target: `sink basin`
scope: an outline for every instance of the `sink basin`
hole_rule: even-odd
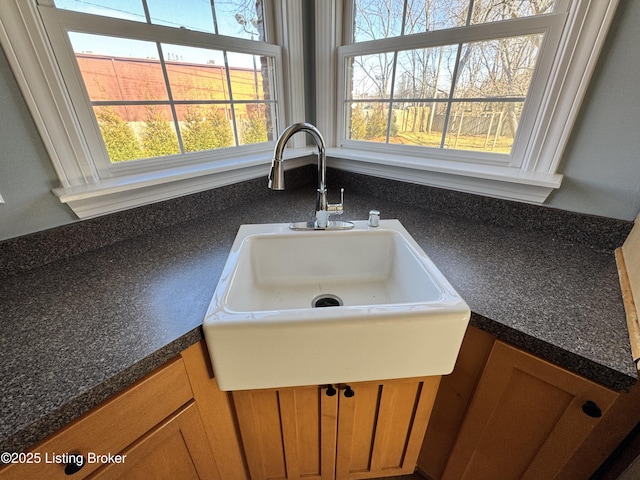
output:
[[[365,221],[355,222],[355,229],[343,231],[291,231],[288,224],[244,225],[240,227],[205,318],[203,328],[218,385],[222,390],[235,390],[349,382],[446,374],[452,372],[471,311],[433,263],[397,220],[382,220],[379,227],[369,227]]]

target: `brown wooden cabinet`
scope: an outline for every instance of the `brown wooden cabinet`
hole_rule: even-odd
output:
[[[335,395],[327,395],[327,386],[314,386],[232,392],[247,460],[252,480],[272,478],[293,479],[305,478],[316,479],[362,479],[413,473],[436,394],[440,377],[418,378],[356,383],[349,385],[354,396],[345,396],[347,386],[339,385]]]
[[[217,387],[204,343],[194,344],[178,357],[89,412],[38,445],[31,453],[40,455],[41,463],[7,465],[0,470],[0,480],[29,478],[66,479],[64,462],[46,462],[53,454],[120,455],[123,461],[106,464],[103,460],[88,463],[70,478],[197,478],[233,480],[286,479],[363,479],[408,474],[417,466],[433,480],[462,479],[559,478],[587,479],[640,419],[640,387],[626,394],[614,392],[522,351],[495,340],[491,335],[469,326],[454,372],[448,376],[351,383],[354,396],[345,396],[346,385],[339,385],[335,395],[327,396],[327,387],[316,386],[232,392],[223,392]]]
[[[619,394],[499,341],[495,342],[466,412],[441,480],[488,479],[556,479],[567,463],[618,398]]]
[[[67,478],[82,479],[92,474],[97,478],[186,478],[192,478],[217,480],[221,478],[198,411],[182,359],[177,358],[143,378],[119,394],[103,403],[44,441],[29,453],[34,462],[26,464],[11,464],[0,470],[0,480],[33,478],[60,479]],[[80,455],[86,460],[81,469],[71,475],[65,462],[66,458],[77,459]]]
[[[338,396],[325,396],[325,389],[316,386],[305,387],[241,391],[233,392],[233,398],[247,461],[252,480],[296,478],[323,479],[330,479],[334,476],[337,410]]]
[[[189,347],[181,353],[187,372],[195,400],[199,408],[204,427],[214,454],[222,480],[245,480],[250,479],[246,466],[235,415],[235,410],[230,392],[220,391],[214,377],[207,347],[204,340]]]
[[[193,401],[121,453],[122,463],[112,463],[97,471],[92,479],[103,480],[125,479],[130,480],[176,480],[219,479],[217,467],[208,443],[196,405]]]

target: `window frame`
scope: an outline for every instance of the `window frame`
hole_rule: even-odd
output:
[[[269,56],[275,58],[276,64],[274,78],[283,79],[281,47],[271,44],[217,35],[215,46],[210,44],[211,34],[187,30],[183,31],[174,28],[69,11],[60,12],[50,7],[38,7],[47,28],[47,32],[59,65],[62,71],[74,72],[65,76],[65,83],[79,119],[82,125],[85,139],[92,153],[93,162],[101,178],[123,175],[134,172],[143,172],[204,162],[213,155],[211,150],[181,154],[167,157],[160,157],[111,163],[108,157],[90,101],[87,95],[83,79],[67,36],[68,31],[106,36],[118,33],[119,37],[156,43],[158,38],[163,38],[163,43],[237,52]],[[273,149],[273,142],[265,142],[257,145],[239,145],[214,151],[215,161],[235,157],[240,153],[245,154]],[[277,119],[283,117],[282,100],[276,100]],[[276,94],[279,99],[282,94],[281,81],[277,81]],[[228,103],[242,103],[236,100]],[[277,129],[282,125],[274,125]]]
[[[0,15],[0,41],[60,180],[60,187],[52,189],[62,203],[67,203],[79,218],[88,218],[266,175],[274,142],[189,153],[188,160],[160,162],[153,159],[127,162],[107,170],[93,157],[97,138],[97,123],[94,118],[93,138],[87,138],[81,126],[91,106],[88,99],[71,50],[67,50],[66,69],[73,65],[73,75],[64,78],[49,39],[50,34],[70,47],[63,25],[47,31],[39,11],[50,7],[37,5],[35,0],[4,0]],[[303,93],[301,8],[296,0],[264,0],[265,22],[271,43],[261,43],[218,35],[216,44],[241,52],[262,51],[276,58],[276,83],[278,103],[278,129],[282,130],[287,124],[305,120]],[[299,148],[287,155],[299,160],[287,162],[289,168],[308,163],[307,156],[313,151],[298,139],[293,144]],[[77,101],[78,88],[82,89],[85,105],[75,111],[73,100]],[[190,31],[189,36],[205,43],[210,34]],[[172,28],[159,25],[145,25],[158,32],[171,34]],[[89,18],[94,16],[77,12],[63,12],[78,18]],[[284,91],[299,101],[291,102],[284,98]],[[99,137],[102,154],[107,154]],[[133,21],[138,32],[142,24]]]
[[[543,78],[538,78],[537,91],[533,92],[539,105],[539,111],[527,126],[531,132],[507,161],[498,161],[490,156],[456,150],[445,152],[432,149],[425,154],[425,148],[349,140],[345,137],[343,108],[347,87],[344,60],[347,55],[357,55],[385,44],[401,50],[411,49],[411,45],[423,45],[422,40],[429,34],[431,39],[443,36],[440,40],[431,41],[443,43],[448,33],[434,32],[352,44],[353,2],[349,0],[327,0],[326,5],[316,8],[317,30],[331,18],[341,18],[342,31],[319,44],[318,48],[332,48],[337,72],[334,79],[335,91],[326,93],[337,99],[330,107],[318,109],[319,123],[330,124],[328,118],[332,117],[337,120],[333,125],[328,151],[331,165],[340,169],[382,177],[532,203],[543,203],[551,192],[561,186],[562,175],[557,172],[560,161],[619,0],[574,0],[571,4],[560,32],[550,32],[558,37],[558,52],[541,52],[540,62],[547,62],[536,70],[546,74]],[[327,72],[320,72],[316,82],[327,82]],[[478,28],[491,29],[491,24],[481,24]],[[318,97],[318,106],[323,105],[323,99]]]

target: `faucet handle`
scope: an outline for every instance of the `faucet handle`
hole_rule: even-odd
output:
[[[341,188],[340,203],[334,204],[328,204],[327,206],[327,210],[330,215],[342,215],[344,211],[344,188]]]

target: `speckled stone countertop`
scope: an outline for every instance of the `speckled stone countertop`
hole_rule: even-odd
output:
[[[307,220],[313,208],[314,192],[306,187],[257,195],[254,200],[145,233],[3,278],[0,282],[0,380],[2,387],[0,430],[0,451],[21,451],[35,443],[201,339],[201,323],[239,225]],[[618,391],[630,388],[638,375],[630,351],[613,250],[609,246],[573,240],[568,236],[487,219],[475,214],[468,218],[446,213],[422,201],[437,202],[435,198],[396,203],[388,197],[399,198],[397,192],[383,193],[379,186],[360,181],[360,189],[347,190],[345,219],[364,219],[371,208],[380,209],[384,218],[398,218],[472,308],[471,324],[519,347]],[[616,243],[629,225],[621,224],[610,241]],[[355,180],[345,173],[335,185],[348,184]]]

